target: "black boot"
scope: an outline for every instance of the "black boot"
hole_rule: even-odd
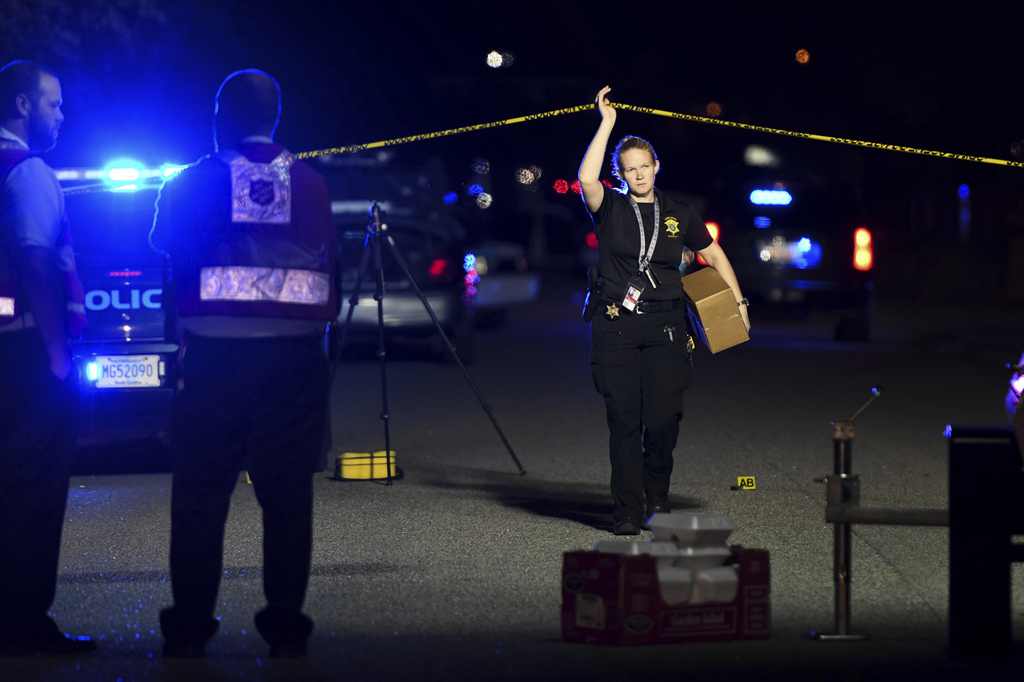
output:
[[[306,655],[306,643],[313,629],[313,621],[300,612],[277,606],[270,606],[255,614],[255,624],[259,633],[269,645],[271,658],[296,658]]]

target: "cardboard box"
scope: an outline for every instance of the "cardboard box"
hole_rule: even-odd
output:
[[[739,309],[732,291],[714,268],[706,267],[698,271],[682,277],[682,283],[688,299],[689,314],[692,330],[704,343],[713,354],[747,341],[749,337],[743,324]]]
[[[669,606],[663,600],[658,579],[656,558],[651,555],[629,555],[586,551],[568,552],[563,555],[562,591],[562,637],[568,642],[620,645],[639,645],[767,639],[770,634],[770,580],[768,550],[733,547],[730,563],[737,564],[739,577],[736,599],[727,603]]]

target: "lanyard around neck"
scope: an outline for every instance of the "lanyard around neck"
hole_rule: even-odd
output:
[[[646,246],[646,238],[642,216],[637,203],[632,196],[628,196],[629,200],[634,211],[638,222],[640,237],[640,250],[638,258],[638,265],[640,273],[645,272],[649,267],[659,236],[660,212],[659,202],[656,195],[654,201],[654,221],[652,241],[648,249]]]

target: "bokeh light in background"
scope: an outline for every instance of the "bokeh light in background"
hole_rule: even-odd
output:
[[[478,157],[472,160],[472,168],[475,173],[484,175],[489,173],[490,169],[489,161],[480,157]]]
[[[490,207],[492,203],[493,199],[491,195],[485,192],[481,192],[477,197],[476,203],[478,207],[482,209],[486,209]]]
[[[514,62],[514,56],[510,53],[500,53],[496,51],[491,51],[487,56],[486,60],[488,66],[495,69],[500,68],[510,68]]]
[[[527,189],[532,192],[536,192],[539,187],[539,181],[543,173],[540,167],[536,165],[532,165],[527,168],[522,167],[516,170],[514,176],[516,181]]]
[[[717,102],[712,101],[706,105],[706,113],[708,117],[714,118],[720,116],[722,112],[722,106]]]
[[[806,49],[799,49],[796,53],[795,58],[798,63],[803,64],[808,63],[810,58],[809,53]]]
[[[534,183],[537,179],[531,170],[526,168],[519,168],[515,173],[515,177],[517,182],[524,185],[528,185]]]
[[[559,179],[554,182],[553,187],[555,191],[559,194],[566,194],[569,189],[569,183],[563,179]]]

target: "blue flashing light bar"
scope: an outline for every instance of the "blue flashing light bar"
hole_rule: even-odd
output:
[[[755,227],[760,228],[767,228],[771,226],[771,219],[766,216],[758,216],[754,218],[753,223]]]
[[[751,203],[758,205],[788,205],[792,202],[792,197],[789,192],[784,190],[764,189],[757,189],[752,191],[749,197]]]
[[[147,188],[156,189],[166,180],[188,167],[181,164],[165,164],[158,168],[147,168],[129,159],[120,159],[102,168],[62,168],[54,169],[58,179],[62,184],[73,183],[83,183],[88,181],[101,182],[109,189],[117,191],[130,191]]]
[[[140,169],[128,167],[130,168],[114,168],[109,170],[108,175],[109,180],[121,182],[128,181],[136,181],[140,176]]]

